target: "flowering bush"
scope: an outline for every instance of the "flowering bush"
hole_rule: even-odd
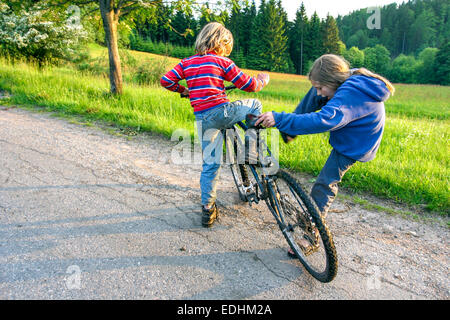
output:
[[[41,65],[47,63],[53,63],[61,59],[65,59],[72,56],[76,53],[76,49],[86,40],[87,34],[83,29],[81,24],[74,24],[69,21],[51,21],[45,17],[45,11],[37,9],[33,10],[14,12],[5,4],[0,2],[0,54],[14,60],[24,58],[30,61],[36,61]]]

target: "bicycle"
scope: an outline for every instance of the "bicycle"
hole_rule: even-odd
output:
[[[293,252],[308,272],[316,279],[324,283],[332,281],[336,277],[338,266],[337,255],[332,235],[313,200],[299,181],[294,178],[286,171],[281,169],[261,135],[262,127],[254,127],[257,115],[248,114],[245,123],[241,121],[231,127],[221,130],[225,138],[226,153],[234,181],[238,191],[240,199],[250,205],[265,201],[267,206],[274,217],[281,231]],[[248,147],[248,142],[250,138],[242,140],[241,135],[249,136],[249,132],[255,138],[258,149],[258,160],[254,163],[249,162],[245,157],[245,151]],[[237,87],[228,85],[225,90],[231,90]],[[305,241],[310,245],[304,245]]]

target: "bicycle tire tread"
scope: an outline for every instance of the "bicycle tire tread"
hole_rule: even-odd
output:
[[[301,185],[301,183],[284,170],[279,169],[277,176],[282,178],[290,184],[298,194],[305,205],[308,211],[312,216],[321,236],[328,259],[328,271],[325,275],[319,274],[305,265],[305,262],[301,261],[302,263],[315,278],[322,282],[329,282],[333,280],[337,274],[338,266],[338,261],[337,254],[330,230],[323,220],[322,216],[320,215],[319,210],[310,195],[306,191],[305,187]]]

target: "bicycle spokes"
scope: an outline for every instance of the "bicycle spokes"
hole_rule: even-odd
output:
[[[291,232],[295,232],[297,228],[303,233],[303,238],[310,242],[311,246],[316,247],[318,242],[319,236],[317,228],[316,228],[311,216],[304,209],[304,207],[301,201],[289,185],[287,190],[282,190],[279,185],[282,185],[281,181],[280,183],[276,184],[278,197],[284,216],[285,222],[289,231]]]
[[[337,270],[337,258],[333,242],[330,234],[315,206],[313,205],[312,200],[303,190],[295,179],[290,176],[282,170],[273,181],[270,187],[271,191],[271,199],[269,202],[274,215],[277,220],[284,235],[294,253],[305,267],[314,277],[323,282],[327,282],[332,280],[336,274]],[[318,230],[322,228],[322,232]]]

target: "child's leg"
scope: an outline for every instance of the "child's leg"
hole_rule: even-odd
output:
[[[203,132],[203,139],[202,143],[203,157],[202,171],[200,179],[201,197],[202,204],[204,207],[213,205],[216,200],[216,189],[218,181],[222,156],[223,136],[220,130],[216,129],[208,129]]]
[[[329,157],[316,180],[311,191],[311,196],[315,201],[323,217],[325,217],[338,192],[338,186],[347,170],[356,162],[354,160],[339,153],[333,149]]]
[[[223,124],[222,128],[226,128],[230,127],[236,123],[245,120],[247,114],[251,113],[257,115],[261,114],[262,110],[262,105],[260,101],[256,99],[246,99],[244,100],[240,100],[232,102],[225,106],[224,113]]]
[[[226,119],[227,119],[229,123],[227,126],[228,127],[238,122],[246,119],[247,114],[253,114],[257,115],[261,114],[262,110],[262,105],[260,101],[256,99],[247,99],[245,100],[241,100],[235,101],[231,103],[226,107],[227,115]],[[245,135],[245,150],[244,159],[245,163],[258,164],[258,156],[257,135],[256,131],[253,129],[247,131]]]
[[[225,106],[213,110],[208,114],[204,114],[197,116],[197,125],[202,142],[203,160],[202,171],[200,181],[202,205],[207,206],[214,204],[216,197],[216,189],[218,181],[222,159],[223,136],[219,130],[230,127],[239,121],[245,120],[246,115],[249,113],[260,114],[262,110],[262,105],[257,99],[248,99],[246,100],[236,101]]]

